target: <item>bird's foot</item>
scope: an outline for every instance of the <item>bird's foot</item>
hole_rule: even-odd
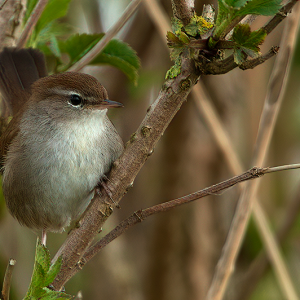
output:
[[[105,175],[103,175],[95,189],[96,193],[100,196],[102,195],[101,192],[101,186],[102,186],[104,190],[112,202],[115,206],[115,207],[120,208],[120,205],[113,200],[112,194],[111,190],[108,185],[107,182],[109,182],[109,180],[107,176]]]

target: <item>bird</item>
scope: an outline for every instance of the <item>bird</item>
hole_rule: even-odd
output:
[[[37,232],[42,232],[41,242],[46,245],[46,232],[61,232],[80,217],[94,196],[96,186],[106,175],[110,170],[113,163],[123,152],[124,146],[122,139],[107,116],[107,109],[115,107],[123,107],[121,103],[109,100],[107,92],[95,77],[87,74],[76,72],[68,72],[48,75],[44,55],[39,50],[30,48],[25,49],[9,48],[4,48],[0,55],[0,90],[3,100],[2,111],[5,116],[11,114],[12,118],[0,138],[0,163],[2,175],[2,189],[7,207],[12,216],[21,224]]]

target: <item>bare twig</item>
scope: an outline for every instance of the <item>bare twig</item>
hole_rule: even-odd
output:
[[[7,267],[4,278],[2,292],[1,299],[4,300],[8,300],[9,298],[10,289],[12,276],[13,270],[16,263],[16,260],[12,259],[10,259],[8,264]]]
[[[227,180],[186,196],[166,202],[135,212],[129,217],[121,222],[117,227],[110,232],[99,241],[89,248],[77,265],[76,269],[73,269],[73,275],[82,269],[84,265],[107,245],[122,234],[135,225],[143,221],[148,217],[158,213],[164,212],[176,207],[205,197],[213,194],[215,195],[239,183],[252,179],[258,178],[268,173],[300,168],[300,164],[292,164],[283,166],[268,168],[262,168],[254,167],[240,175],[239,175]]]
[[[4,0],[0,7],[0,10],[2,10],[4,6],[7,2],[9,0]]]
[[[35,7],[33,12],[28,20],[24,29],[17,43],[17,47],[20,48],[24,47],[28,39],[40,17],[44,9],[48,2],[48,0],[39,0]]]
[[[69,69],[69,71],[79,71],[96,57],[104,48],[108,43],[120,30],[136,10],[141,1],[142,0],[132,0],[131,2],[124,11],[122,15],[114,25],[110,28],[102,39],[80,60]]]
[[[254,164],[262,164],[264,160],[282,100],[294,45],[295,38],[298,26],[298,13],[294,13],[292,18],[289,18],[285,30],[281,44],[283,48],[276,61],[271,77],[268,89],[268,93],[266,98],[264,110],[261,118],[261,122],[256,144],[256,150],[253,158]],[[207,299],[212,300],[222,299],[230,276],[233,270],[236,259],[246,228],[258,186],[258,183],[248,183],[239,201],[229,234],[223,249],[222,255],[217,266],[213,281],[208,294]],[[288,274],[284,266],[280,266],[280,270],[276,270],[276,275],[283,284],[285,288],[284,293],[287,299],[298,299]],[[272,260],[276,260],[279,258],[271,250],[269,254]]]

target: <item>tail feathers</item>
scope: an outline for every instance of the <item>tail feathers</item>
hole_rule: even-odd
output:
[[[40,51],[33,49],[27,49],[5,48],[0,54],[0,90],[6,105],[11,115],[15,115],[23,104],[29,98],[30,85],[41,77],[47,76],[47,73],[44,56]]]

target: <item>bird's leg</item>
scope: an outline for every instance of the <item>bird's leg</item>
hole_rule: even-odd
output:
[[[46,229],[43,229],[42,231],[41,240],[41,244],[45,246],[46,246],[47,234]]]
[[[105,175],[103,175],[100,179],[100,180],[96,188],[96,193],[98,193],[98,195],[101,195],[100,188],[102,186],[104,190],[110,199],[117,208],[120,208],[120,205],[113,200],[112,193],[106,182],[107,181],[109,181],[108,177]]]

